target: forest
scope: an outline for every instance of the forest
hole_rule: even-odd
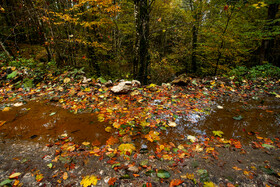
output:
[[[159,186],[166,187],[225,187],[252,186],[279,187],[280,181],[280,43],[280,0],[64,0],[0,0],[0,168],[0,186],[6,187],[37,186],[64,186],[155,187]]]
[[[0,34],[2,54],[14,58],[23,58],[32,59],[38,63],[52,63],[59,67],[83,68],[90,77],[110,79],[136,79],[144,84],[169,82],[177,76],[184,73],[193,76],[200,77],[222,75],[239,66],[251,67],[268,63],[280,67],[279,51],[280,47],[279,36],[280,32],[279,21],[279,0],[268,0],[264,1],[248,0],[138,0],[13,0],[0,0],[0,14],[1,26]]]

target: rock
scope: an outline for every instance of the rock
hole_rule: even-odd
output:
[[[141,83],[139,81],[135,80],[131,81],[123,81],[119,83],[118,84],[118,85],[112,87],[111,90],[113,93],[118,94],[125,94],[131,91],[133,87],[137,87],[141,86]]]
[[[186,86],[191,82],[192,78],[187,76],[186,74],[183,74],[179,76],[172,81],[171,84],[181,86]]]
[[[113,85],[112,81],[110,80],[108,81],[104,84],[106,88],[107,87],[112,87]]]
[[[118,94],[124,94],[129,92],[132,88],[132,82],[130,81],[123,81],[125,82],[121,82],[117,85],[112,87],[111,90],[113,93]]]
[[[140,87],[141,85],[140,81],[136,80],[133,80],[132,82],[132,86],[135,87]]]

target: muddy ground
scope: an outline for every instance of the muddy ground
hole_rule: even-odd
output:
[[[9,87],[1,88],[0,119],[0,186],[88,186],[92,185],[103,186],[214,186],[226,187],[239,186],[280,186],[280,141],[279,137],[280,113],[279,87],[280,81],[267,81],[263,85],[258,83],[245,83],[240,89],[232,83],[227,87],[225,82],[218,83],[218,81],[195,82],[187,87],[166,87],[152,86],[137,89],[127,95],[113,95],[108,88],[88,85],[81,85],[75,81],[70,85],[61,76],[59,84],[43,84],[33,90]]]

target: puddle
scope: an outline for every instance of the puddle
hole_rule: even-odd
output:
[[[252,137],[248,135],[248,132],[255,132],[259,133],[259,136],[268,137],[274,137],[280,135],[280,99],[273,97],[267,97],[265,98],[259,98],[256,100],[252,99],[248,101],[240,102],[226,100],[222,102],[218,102],[216,106],[213,107],[209,115],[203,114],[199,114],[193,113],[183,119],[179,119],[178,126],[175,128],[170,129],[165,132],[163,137],[164,141],[168,141],[177,142],[186,141],[187,135],[205,135],[209,136],[213,135],[212,131],[220,131],[224,132],[224,137],[228,139],[235,138],[233,139],[238,139],[245,143],[250,141]],[[242,119],[240,120],[233,119],[233,117],[237,117],[242,116]],[[217,106],[223,106],[220,110]]]
[[[1,111],[0,114],[0,120],[6,122],[0,129],[0,137],[4,138],[19,139],[31,139],[37,141],[48,142],[52,142],[57,139],[59,135],[67,133],[74,141],[80,143],[86,141],[92,142],[98,140],[101,144],[105,144],[106,140],[110,137],[110,134],[105,131],[106,124],[98,122],[97,117],[92,114],[87,113],[83,114],[74,114],[62,108],[53,106],[49,104],[41,102],[33,101],[19,107],[12,107],[9,111],[5,112]]]
[[[280,126],[280,99],[273,97],[267,97],[256,100],[252,99],[245,102],[240,102],[225,100],[222,102],[217,102],[208,113],[202,112],[194,112],[187,115],[176,120],[177,126],[161,132],[161,142],[185,143],[188,135],[202,135],[213,136],[212,131],[217,131],[219,130],[224,132],[224,137],[228,139],[232,138],[241,140],[244,143],[249,142],[252,137],[248,135],[248,132],[260,132],[259,136],[268,137],[280,136],[279,124]],[[104,130],[107,124],[98,122],[97,117],[91,113],[78,114],[74,114],[59,107],[53,106],[47,103],[33,101],[19,107],[13,107],[7,112],[0,111],[0,121],[6,121],[6,123],[0,127],[0,138],[25,139],[47,142],[53,142],[60,135],[66,133],[76,142],[79,143],[86,141],[92,142],[97,141],[104,145],[108,138],[112,135]],[[147,140],[140,138],[135,140],[135,144],[146,144]],[[232,117],[238,117],[242,116],[242,120],[236,120]]]

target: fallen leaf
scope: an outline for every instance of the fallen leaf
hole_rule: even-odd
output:
[[[221,131],[212,131],[215,137],[216,136],[222,137],[223,134],[225,134]]]
[[[122,152],[120,153],[125,155],[127,151],[128,152],[129,152],[131,155],[132,151],[136,150],[135,146],[132,144],[128,144],[130,143],[126,144],[122,144],[117,148]]]
[[[12,182],[14,180],[8,179],[5,180],[0,183],[0,186],[4,186]]]
[[[211,182],[204,182],[204,183],[203,187],[215,187],[218,186],[213,183],[213,182],[209,181]]]
[[[63,179],[66,180],[68,179],[68,174],[69,173],[65,172],[63,174]]]
[[[183,183],[184,181],[180,179],[173,179],[170,183],[169,187],[170,185],[170,187],[177,186]]]
[[[149,134],[145,135],[145,138],[151,142],[157,141],[160,140],[160,137],[158,136],[159,134],[159,132],[154,131],[150,131]]]
[[[94,175],[89,175],[84,177],[83,177],[82,181],[80,183],[83,187],[87,187],[91,185],[96,185],[98,180],[98,178]]]
[[[242,120],[244,118],[240,115],[238,116],[233,117],[234,120]]]
[[[1,111],[6,112],[8,111],[12,108],[10,107],[6,107]]]
[[[70,78],[66,78],[62,81],[65,83],[69,83],[70,82]]]
[[[233,169],[238,171],[241,170],[243,169],[236,167],[238,166],[234,166]]]
[[[51,164],[53,163],[49,163],[47,166],[51,169],[53,165]]]
[[[195,136],[189,135],[188,134],[187,139],[188,139],[192,142],[195,142],[197,139]]]
[[[105,130],[107,132],[111,132],[112,131],[112,127],[106,127]]]
[[[4,125],[6,122],[7,121],[0,121],[0,127]]]
[[[44,179],[43,174],[37,174],[35,178],[37,182],[38,182],[42,181],[43,177]]]
[[[275,146],[267,144],[262,144],[262,148],[263,147],[267,149],[271,149],[276,147]]]
[[[14,106],[17,107],[22,106],[24,104],[21,102],[19,103],[15,103]]]
[[[165,170],[162,169],[158,170],[157,175],[157,177],[158,177],[162,179],[166,179],[170,177],[171,176],[169,172]]]
[[[48,115],[51,116],[52,116],[56,114],[56,112],[53,112]]]
[[[83,142],[82,145],[86,146],[90,145],[90,142]]]
[[[112,187],[115,183],[117,179],[118,178],[112,177],[114,178],[110,178],[108,182],[108,183],[111,187],[112,184]]]
[[[14,173],[9,176],[10,180],[11,179],[15,178],[21,175],[21,173],[17,172],[18,173]]]
[[[176,127],[178,125],[174,122],[171,122],[171,120],[168,124],[168,126],[172,127]]]

